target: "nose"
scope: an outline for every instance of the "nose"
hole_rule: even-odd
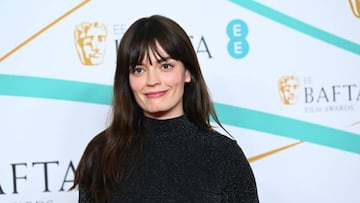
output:
[[[159,74],[155,69],[150,69],[148,70],[147,85],[150,86],[155,86],[159,84],[160,84],[160,80],[161,82]]]
[[[93,39],[91,43],[91,46],[93,50],[98,50],[99,48],[98,49],[99,45],[99,44],[98,40],[94,39]]]

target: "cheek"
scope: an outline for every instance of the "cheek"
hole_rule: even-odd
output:
[[[99,42],[98,48],[102,50],[105,49],[106,44],[102,42]]]
[[[165,76],[167,77],[163,77],[162,81],[169,85],[176,86],[184,85],[184,78],[182,77],[181,76],[182,73],[176,73],[167,75]]]
[[[130,88],[133,92],[136,92],[139,88],[139,83],[138,79],[137,79],[133,77],[129,76],[129,80]]]

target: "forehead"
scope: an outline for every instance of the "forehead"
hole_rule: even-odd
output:
[[[91,27],[91,28],[87,30],[86,34],[89,36],[90,35],[96,35],[94,36],[99,35],[106,35],[107,33],[105,29],[101,27]]]
[[[155,46],[148,46],[148,48],[142,55],[139,59],[139,62],[144,63],[149,63],[151,64],[155,62],[160,62],[165,61],[171,58],[171,57],[157,41],[155,44]]]

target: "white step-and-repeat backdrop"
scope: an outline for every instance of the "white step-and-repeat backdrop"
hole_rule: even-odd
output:
[[[43,0],[25,1],[2,0],[0,4],[1,25],[0,56],[0,203],[52,203],[77,202],[77,191],[67,191],[72,184],[75,168],[88,141],[108,124],[112,82],[115,65],[116,47],[124,32],[133,21],[141,17],[157,14],[165,15],[177,21],[188,33],[199,57],[204,74],[221,120],[243,149],[250,162],[256,177],[261,202],[268,203],[339,202],[360,203],[360,0],[303,0],[299,1],[259,0],[168,1],[162,0],[144,1],[88,0],[48,1]],[[81,39],[91,32],[96,37]]]

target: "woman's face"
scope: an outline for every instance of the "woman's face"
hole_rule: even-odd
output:
[[[177,117],[183,115],[183,100],[184,86],[186,82],[190,82],[191,80],[190,72],[186,70],[182,62],[173,59],[158,45],[159,52],[163,58],[162,59],[150,50],[149,57],[144,57],[143,61],[135,67],[130,69],[129,77],[130,87],[138,104],[142,109],[145,116],[160,119],[165,119]]]

